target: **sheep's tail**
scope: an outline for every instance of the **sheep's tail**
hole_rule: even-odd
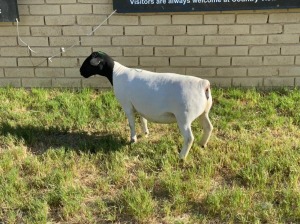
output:
[[[204,94],[207,100],[207,101],[204,111],[207,115],[208,114],[212,105],[213,102],[211,92],[210,83],[209,81],[204,79],[202,83],[202,91],[204,91]]]
[[[211,93],[210,86],[210,82],[207,80],[203,80],[203,88],[205,92],[205,95],[208,101],[209,100],[212,98]]]

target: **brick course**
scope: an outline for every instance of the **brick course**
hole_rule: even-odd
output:
[[[79,68],[84,59],[93,51],[101,50],[111,55],[116,60],[128,66],[137,67],[159,72],[173,72],[205,78],[209,79],[213,85],[225,87],[231,86],[252,87],[300,87],[300,9],[282,10],[210,12],[142,14],[115,14],[96,31],[92,35],[88,35],[113,11],[112,0],[24,0],[18,2],[20,17],[19,30],[22,40],[29,44],[36,53],[29,52],[27,47],[17,38],[17,30],[16,23],[0,23],[0,86],[10,86],[30,88],[35,87],[56,87],[77,88],[86,87],[107,89],[111,85],[104,77],[96,77],[89,79],[82,79],[79,73]],[[74,44],[75,48],[60,54],[62,46],[66,49]],[[46,58],[57,55],[50,61]]]

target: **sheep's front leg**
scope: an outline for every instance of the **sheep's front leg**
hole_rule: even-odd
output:
[[[201,122],[203,129],[203,133],[202,140],[201,138],[200,144],[202,147],[206,147],[206,145],[211,135],[213,128],[213,127],[209,119],[208,114],[209,113],[203,113],[200,117]]]
[[[182,124],[178,123],[179,127],[184,139],[184,142],[183,147],[179,155],[180,159],[181,159],[185,160],[193,143],[194,139],[193,132],[192,134],[191,124],[185,124],[187,123]]]
[[[147,125],[147,119],[145,119],[145,118],[141,116],[141,125],[144,133],[146,137],[148,137],[149,131]]]
[[[127,117],[129,124],[131,134],[130,141],[132,143],[133,143],[137,142],[137,138],[135,128],[135,117],[134,110],[135,109],[131,108],[127,110],[126,109],[125,113]]]

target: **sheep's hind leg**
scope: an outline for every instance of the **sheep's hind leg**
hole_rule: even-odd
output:
[[[148,137],[149,133],[149,131],[147,125],[147,119],[145,119],[145,118],[141,116],[140,118],[143,131],[145,135],[145,137]]]
[[[211,135],[213,128],[213,127],[211,123],[208,116],[208,113],[204,113],[200,116],[200,120],[203,128],[203,134],[202,138],[200,142],[200,144],[202,147],[206,147],[208,141]]]
[[[179,155],[180,159],[185,160],[193,143],[194,139],[193,132],[192,134],[191,124],[186,124],[182,125],[178,123],[179,127],[184,139],[184,142],[183,147]]]

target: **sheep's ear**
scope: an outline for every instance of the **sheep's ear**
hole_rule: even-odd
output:
[[[90,64],[93,66],[98,66],[102,61],[102,59],[98,57],[94,57],[96,58],[92,58],[90,61]]]

